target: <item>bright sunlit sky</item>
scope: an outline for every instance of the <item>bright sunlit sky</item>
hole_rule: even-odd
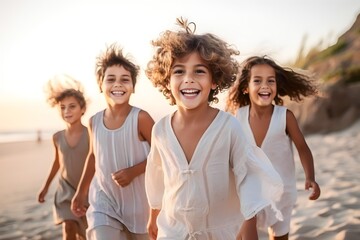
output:
[[[162,95],[152,86],[143,73],[153,51],[150,41],[158,37],[165,29],[178,30],[174,20],[181,16],[197,24],[196,33],[213,33],[237,47],[241,54],[239,60],[254,54],[268,54],[283,65],[294,60],[299,50],[303,38],[307,35],[306,46],[311,48],[322,40],[324,46],[332,45],[341,34],[351,27],[360,11],[360,0],[253,0],[249,1],[237,0],[184,0],[180,1],[164,0],[141,1],[137,0],[26,0],[0,0],[0,131],[43,129],[47,130],[61,128],[63,123],[55,109],[51,109],[45,102],[43,88],[48,79],[56,74],[67,74],[82,82],[85,87],[86,94],[91,101],[84,119],[85,125],[90,116],[105,107],[103,96],[99,93],[94,74],[95,57],[110,43],[117,42],[124,47],[125,52],[131,54],[141,68],[141,72],[135,94],[131,97],[131,103],[148,111],[156,120],[173,110]]]

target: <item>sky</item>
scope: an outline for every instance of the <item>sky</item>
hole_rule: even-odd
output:
[[[51,77],[57,74],[67,74],[83,83],[86,95],[90,101],[88,109],[82,120],[86,124],[90,116],[106,107],[103,97],[99,92],[94,73],[95,58],[107,45],[116,42],[124,48],[125,53],[129,53],[141,68],[141,73],[130,103],[148,111],[156,120],[174,110],[144,75],[144,70],[153,53],[151,41],[155,39],[165,30],[178,30],[175,21],[177,17],[183,17],[196,23],[196,33],[212,33],[233,45],[240,51],[239,61],[252,55],[268,55],[284,65],[294,61],[305,36],[307,49],[322,42],[324,47],[334,44],[339,36],[351,27],[360,11],[360,0],[253,0],[249,1],[237,0],[184,0],[180,1],[166,0],[133,0],[129,1],[115,0],[0,0],[0,131],[48,130],[64,128],[63,123],[56,109],[51,108],[45,101],[44,86]],[[221,108],[225,94],[221,94],[218,107]]]

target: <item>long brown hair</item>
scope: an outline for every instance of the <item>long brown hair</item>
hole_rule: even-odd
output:
[[[265,64],[270,66],[275,70],[277,89],[277,93],[274,99],[275,104],[279,105],[283,105],[283,101],[282,97],[287,96],[292,100],[297,101],[301,101],[303,97],[317,94],[317,87],[314,80],[311,75],[294,71],[294,70],[288,67],[282,67],[269,57],[265,55],[266,56],[253,56],[248,58],[241,64],[239,76],[234,85],[230,88],[226,105],[227,110],[233,111],[242,106],[250,105],[250,99],[248,94],[244,94],[245,89],[247,88],[251,77],[251,68],[256,65],[261,65]]]

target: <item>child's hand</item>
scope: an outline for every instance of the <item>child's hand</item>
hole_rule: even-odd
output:
[[[123,187],[125,187],[131,183],[135,176],[134,175],[132,172],[132,168],[125,168],[127,169],[122,169],[112,174],[112,178],[117,185]]]
[[[87,208],[87,198],[78,193],[76,193],[73,198],[71,202],[71,210],[75,216],[80,217],[84,216],[86,214]]]
[[[41,190],[38,196],[38,202],[41,203],[45,202],[45,197],[47,193],[47,189],[45,188]]]
[[[306,180],[305,183],[305,190],[313,189],[312,190],[312,192],[309,197],[310,200],[315,200],[319,198],[321,192],[320,189],[319,185],[314,181],[310,180]]]
[[[156,221],[157,221],[157,217],[160,212],[160,210],[155,209],[151,209],[150,212],[149,220],[147,225],[147,229],[149,234],[149,239],[151,240],[155,240],[157,239],[158,229]]]
[[[154,224],[148,224],[148,227],[147,227],[149,235],[150,240],[155,240],[157,239],[157,235],[158,229],[156,223]]]

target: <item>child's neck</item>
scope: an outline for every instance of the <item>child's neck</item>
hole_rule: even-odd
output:
[[[132,108],[132,106],[128,104],[126,105],[118,105],[111,107],[110,106],[105,110],[103,122],[104,121],[105,127],[112,130],[120,128],[124,123]]]
[[[105,113],[108,117],[117,118],[120,116],[127,116],[130,111],[132,107],[131,105],[127,103],[127,104],[108,105],[108,107],[105,111]]]
[[[273,112],[274,105],[263,106],[251,105],[249,106],[250,110],[249,112],[251,116],[255,116],[259,118],[265,117],[270,115],[271,116]]]
[[[84,126],[83,125],[81,121],[82,120],[79,120],[72,124],[68,124],[66,130],[67,132],[71,133],[75,132],[79,132],[82,131]]]
[[[258,147],[261,147],[264,140],[268,131],[270,124],[274,107],[273,105],[265,106],[267,107],[254,106],[250,105],[249,118],[248,120],[256,143]]]
[[[175,134],[183,150],[189,164],[197,146],[200,140],[204,133],[208,128],[214,120],[219,110],[211,107],[207,105],[206,108],[188,110],[186,109],[178,108],[178,111],[174,115],[172,119],[172,127]]]
[[[205,106],[200,108],[192,109],[190,109],[178,108],[178,110],[175,114],[175,118],[180,122],[183,124],[191,124],[193,123],[198,124],[202,122],[209,117],[213,118],[214,115],[215,117],[218,110],[213,108],[208,105]]]

